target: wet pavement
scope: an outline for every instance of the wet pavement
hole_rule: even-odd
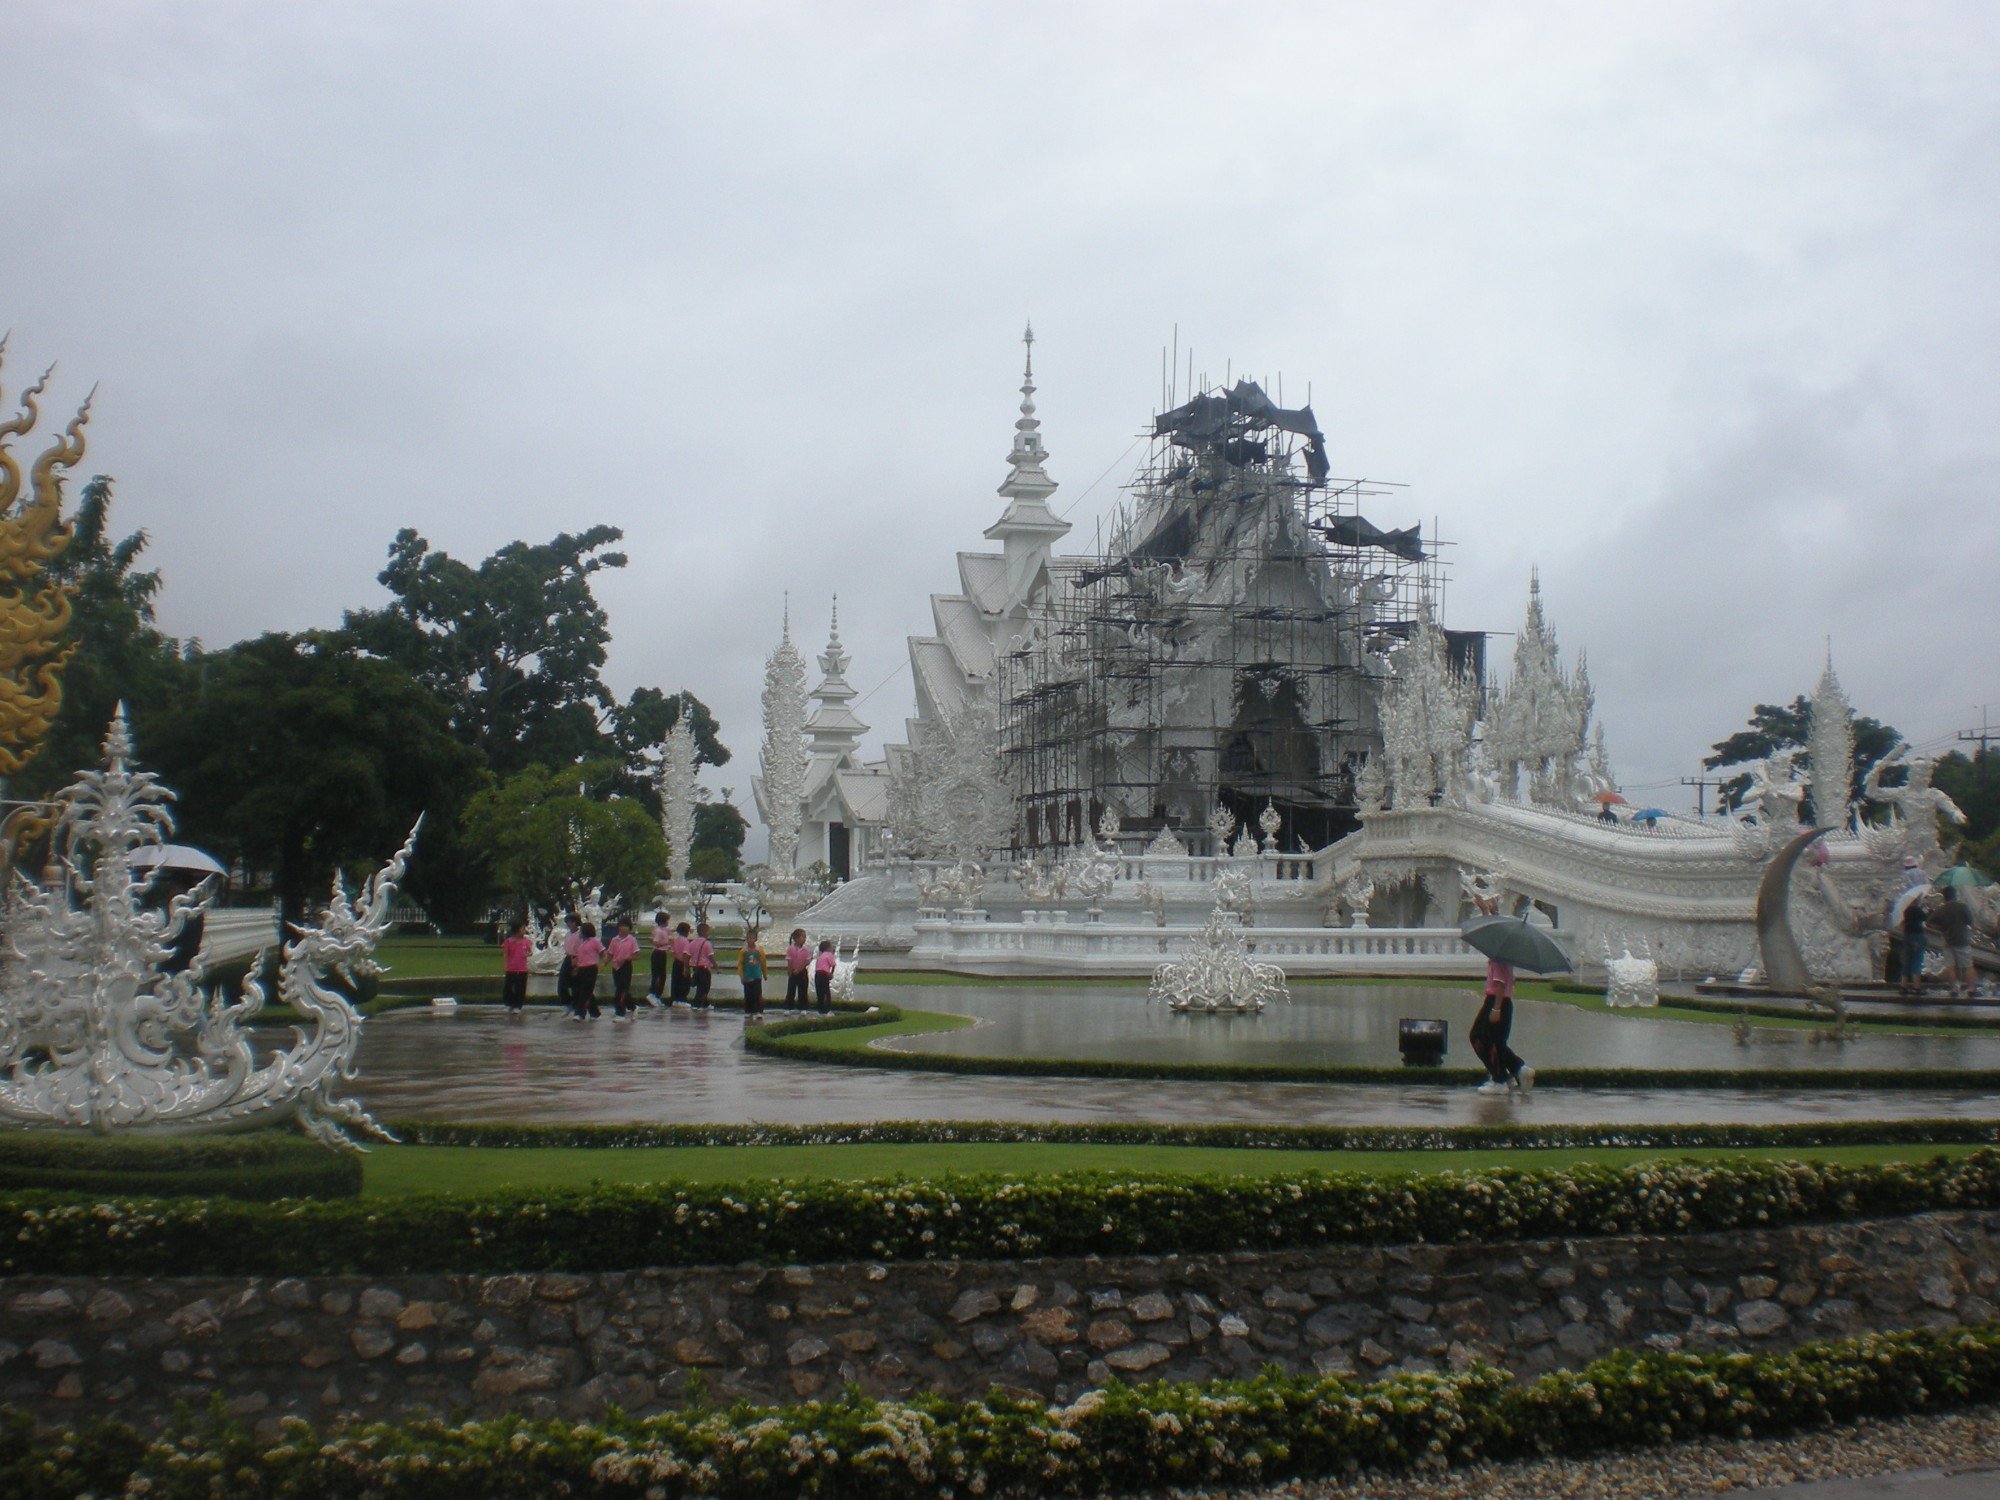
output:
[[[739,1013],[645,1012],[634,1022],[569,1022],[550,1006],[534,1007],[520,1020],[483,1004],[444,1015],[412,1010],[375,1017],[364,1027],[356,1092],[379,1118],[550,1123],[830,1123],[907,1119],[1103,1122],[1183,1122],[1321,1124],[1658,1123],[1993,1117],[2000,1101],[1969,1091],[1692,1090],[1539,1090],[1525,1097],[1481,1096],[1470,1085],[1426,1082],[1423,1075],[1386,1085],[1177,1082],[926,1074],[785,1061],[746,1053]],[[1055,1023],[1033,1019],[1041,1004],[1010,1008],[997,987],[894,987],[876,993],[906,1007],[1017,1016],[1025,1034]],[[1729,1027],[1597,1017],[1566,1006],[1547,1006],[1552,1026],[1596,1019],[1654,1035],[1640,1061],[1659,1066],[1703,1030],[1730,1039]],[[1033,990],[1054,1006],[1077,1003],[1077,990]],[[1409,1002],[1426,992],[1397,989],[1402,1014],[1432,1014]],[[1089,1004],[1108,993],[1144,1007],[1142,990],[1091,991]],[[1840,1047],[1826,1047],[1827,1063],[1851,1065]],[[1517,1021],[1517,1040],[1526,1042],[1529,1029]],[[1073,1016],[1062,1035],[1078,1036]]]

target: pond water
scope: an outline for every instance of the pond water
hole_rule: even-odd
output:
[[[1280,1002],[1255,1015],[1178,1014],[1149,999],[1143,986],[949,986],[895,985],[876,991],[902,1007],[977,1016],[976,1028],[900,1039],[886,1044],[903,1050],[982,1056],[1319,1066],[1398,1066],[1397,1023],[1403,1017],[1441,1018],[1448,1023],[1448,1065],[1478,1067],[1466,1038],[1480,1002],[1480,993],[1466,985],[1294,985],[1291,1003]],[[2000,1034],[1964,1036],[1918,1031],[1813,1042],[1811,1029],[1759,1026],[1739,1045],[1729,1023],[1664,1019],[1648,1011],[1600,1012],[1558,1002],[1518,999],[1510,1046],[1536,1066],[1789,1069],[1793,1068],[2000,1069]]]

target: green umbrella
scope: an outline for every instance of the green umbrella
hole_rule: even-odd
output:
[[[1994,881],[1978,870],[1963,863],[1944,870],[1933,882],[1934,885],[1947,888],[1958,887],[1982,888],[1992,885]]]
[[[1571,970],[1573,964],[1546,931],[1529,923],[1526,918],[1494,915],[1476,917],[1461,925],[1461,935],[1467,944],[1487,956],[1531,972],[1542,973]]]

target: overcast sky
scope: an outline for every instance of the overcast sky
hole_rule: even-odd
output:
[[[374,578],[399,526],[473,562],[504,542],[607,522],[624,528],[631,567],[605,580],[615,686],[687,687],[715,708],[738,759],[712,780],[747,803],[762,669],[788,588],[802,644],[817,651],[836,589],[873,746],[910,711],[903,643],[996,514],[1029,315],[1051,471],[1082,542],[1132,469],[1175,325],[1199,372],[1283,375],[1288,402],[1310,387],[1337,472],[1408,483],[1379,524],[1438,523],[1455,545],[1447,624],[1513,631],[1533,564],[1564,647],[1587,647],[1614,763],[1631,793],[1680,807],[1700,754],[1762,702],[1811,691],[1827,636],[1856,706],[1938,744],[2000,705],[1994,630],[2000,470],[2000,10],[1988,4],[1109,5],[112,3],[13,0],[5,21],[0,325],[14,329],[5,389],[57,358],[59,404],[100,383],[85,471],[116,476],[118,526],[147,529],[167,581],[161,623],[216,646],[266,630],[323,626],[384,597]]]

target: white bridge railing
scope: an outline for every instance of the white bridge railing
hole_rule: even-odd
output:
[[[969,914],[919,917],[910,958],[928,965],[971,972],[1144,974],[1185,952],[1195,933],[1192,928],[1059,921],[989,922]],[[1243,929],[1246,947],[1261,961],[1276,962],[1291,976],[1313,974],[1408,974],[1475,976],[1485,973],[1485,958],[1466,946],[1455,928],[1388,928],[1251,927]]]

